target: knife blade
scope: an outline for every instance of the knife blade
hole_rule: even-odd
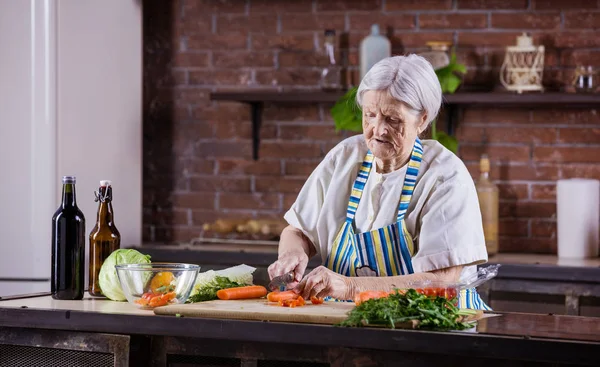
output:
[[[273,278],[269,284],[268,286],[271,291],[280,290],[278,291],[283,291],[287,288],[285,287],[294,280],[294,272],[290,272]]]

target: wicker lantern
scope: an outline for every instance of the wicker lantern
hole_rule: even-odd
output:
[[[534,46],[531,37],[525,33],[517,37],[517,42],[516,46],[507,46],[506,51],[505,58],[500,71],[500,80],[503,86],[508,90],[520,93],[524,91],[543,91],[542,82],[544,59],[544,46]]]

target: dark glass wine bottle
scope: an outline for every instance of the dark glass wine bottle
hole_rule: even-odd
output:
[[[120,248],[120,234],[114,223],[114,214],[112,204],[112,190],[111,181],[103,180],[100,184],[95,200],[99,202],[96,224],[89,235],[89,282],[88,291],[91,296],[103,296],[99,283],[99,273],[103,263],[110,254]]]
[[[53,299],[66,300],[79,300],[83,298],[84,290],[85,252],[85,219],[81,210],[77,207],[75,189],[76,178],[72,176],[62,176],[62,202],[52,218],[52,254],[51,291]]]

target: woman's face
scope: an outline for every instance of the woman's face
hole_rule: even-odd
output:
[[[420,115],[405,104],[393,98],[385,91],[367,91],[363,96],[363,131],[368,147],[374,156],[384,161],[398,159],[406,159],[412,150],[415,141],[422,128],[425,124],[426,116]]]

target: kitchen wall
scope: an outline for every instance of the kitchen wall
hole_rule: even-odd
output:
[[[320,68],[326,60],[321,56],[324,28],[336,29],[356,83],[359,43],[373,23],[378,23],[391,39],[394,55],[425,50],[425,42],[433,40],[454,41],[460,60],[468,65],[464,88],[496,89],[505,47],[524,31],[532,33],[535,43],[546,45],[544,83],[550,91],[571,82],[576,64],[600,66],[600,38],[596,32],[600,24],[600,5],[597,1],[523,0],[425,0],[333,1],[237,0],[205,1],[182,0],[170,2],[144,1],[144,241],[161,243],[186,242],[200,234],[202,223],[220,218],[281,216],[294,200],[301,185],[327,151],[350,133],[336,133],[329,112],[330,104],[300,105],[266,104],[261,134],[260,161],[251,160],[251,129],[249,107],[240,103],[210,101],[210,92],[246,88],[275,89],[308,89],[317,87]],[[501,252],[556,253],[556,230],[555,179],[571,177],[600,178],[600,118],[596,109],[469,108],[464,113],[457,129],[461,157],[476,178],[480,154],[487,153],[492,161],[492,177],[501,188]]]

